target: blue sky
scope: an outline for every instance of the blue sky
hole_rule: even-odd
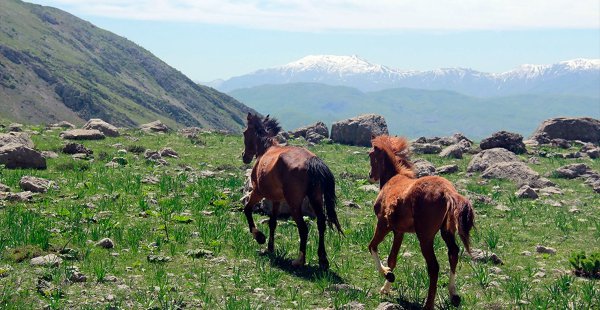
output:
[[[402,69],[426,70],[444,67],[468,67],[485,72],[503,72],[525,63],[544,64],[575,58],[600,58],[600,1],[532,0],[528,1],[500,0],[479,1],[471,0],[373,0],[369,1],[349,0],[246,0],[34,0],[35,3],[57,7],[131,40],[144,47],[169,64],[197,81],[207,81],[239,75],[263,68],[281,65],[310,54],[357,55],[371,62]]]

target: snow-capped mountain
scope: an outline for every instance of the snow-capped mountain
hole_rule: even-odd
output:
[[[501,73],[488,73],[466,68],[445,68],[428,71],[400,70],[369,62],[356,56],[310,55],[282,66],[262,70],[216,83],[209,83],[209,85],[224,91],[270,84],[305,83],[319,83],[352,87],[365,91],[372,91],[402,87],[435,90],[450,90],[470,95],[487,97],[525,93],[569,94],[596,97],[600,97],[600,59],[575,59],[549,65],[522,65],[512,70]]]

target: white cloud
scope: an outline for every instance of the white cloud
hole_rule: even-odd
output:
[[[129,19],[196,22],[258,28],[301,31],[344,30],[395,30],[414,29],[437,30],[489,30],[551,28],[600,28],[600,1],[595,0],[399,0],[145,0],[41,0],[36,2],[57,6],[76,13],[116,18]]]

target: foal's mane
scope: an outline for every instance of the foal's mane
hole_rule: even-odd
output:
[[[409,155],[409,145],[407,140],[402,137],[395,137],[384,135],[375,137],[372,141],[373,148],[378,148],[383,151],[389,161],[394,167],[397,173],[412,178],[415,176],[412,163],[410,162]]]

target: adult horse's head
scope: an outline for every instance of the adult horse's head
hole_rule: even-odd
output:
[[[268,116],[263,119],[258,115],[248,113],[247,118],[247,126],[243,133],[244,137],[244,142],[245,148],[242,156],[244,164],[249,164],[255,156],[259,156],[263,154],[268,147],[272,145],[272,137],[276,136],[281,129],[277,120]]]

